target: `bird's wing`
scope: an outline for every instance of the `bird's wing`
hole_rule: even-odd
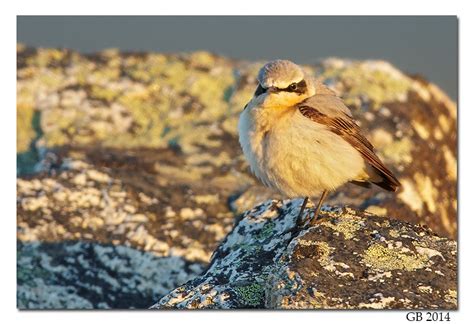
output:
[[[393,174],[383,163],[374,152],[373,145],[363,136],[360,128],[352,117],[349,108],[343,103],[341,99],[333,95],[327,94],[323,94],[310,97],[297,106],[302,115],[317,123],[322,124],[328,127],[330,131],[340,136],[355,148],[363,157],[367,163],[373,167],[382,179],[381,182],[373,182],[387,190],[395,191],[400,184]]]

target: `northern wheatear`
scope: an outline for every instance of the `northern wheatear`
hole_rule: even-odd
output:
[[[258,86],[252,99],[245,107],[239,118],[239,140],[245,156],[250,165],[252,171],[265,185],[278,191],[289,198],[304,197],[299,216],[300,220],[309,198],[322,193],[312,223],[317,219],[322,204],[328,192],[334,190],[348,181],[367,188],[372,183],[390,191],[395,191],[400,183],[374,152],[373,146],[362,134],[350,111],[336,94],[323,84],[308,76],[298,65],[286,60],[276,60],[268,63],[261,68],[258,75]]]

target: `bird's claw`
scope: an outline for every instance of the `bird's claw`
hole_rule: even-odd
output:
[[[319,218],[319,215],[312,211],[309,211],[304,218],[304,213],[298,217],[297,226],[302,229],[305,229],[311,226],[312,225],[314,225]],[[313,216],[310,215],[314,214],[313,215]]]

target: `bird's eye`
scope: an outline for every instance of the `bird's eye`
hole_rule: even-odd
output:
[[[296,83],[292,83],[292,85],[291,83],[289,87],[288,85],[288,89],[291,91],[296,91],[298,87]]]

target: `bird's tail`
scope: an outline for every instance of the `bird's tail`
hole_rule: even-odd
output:
[[[396,192],[397,188],[401,186],[401,184],[392,172],[385,168],[383,171],[379,170],[375,168],[372,168],[373,172],[369,180],[372,183],[388,191]]]

